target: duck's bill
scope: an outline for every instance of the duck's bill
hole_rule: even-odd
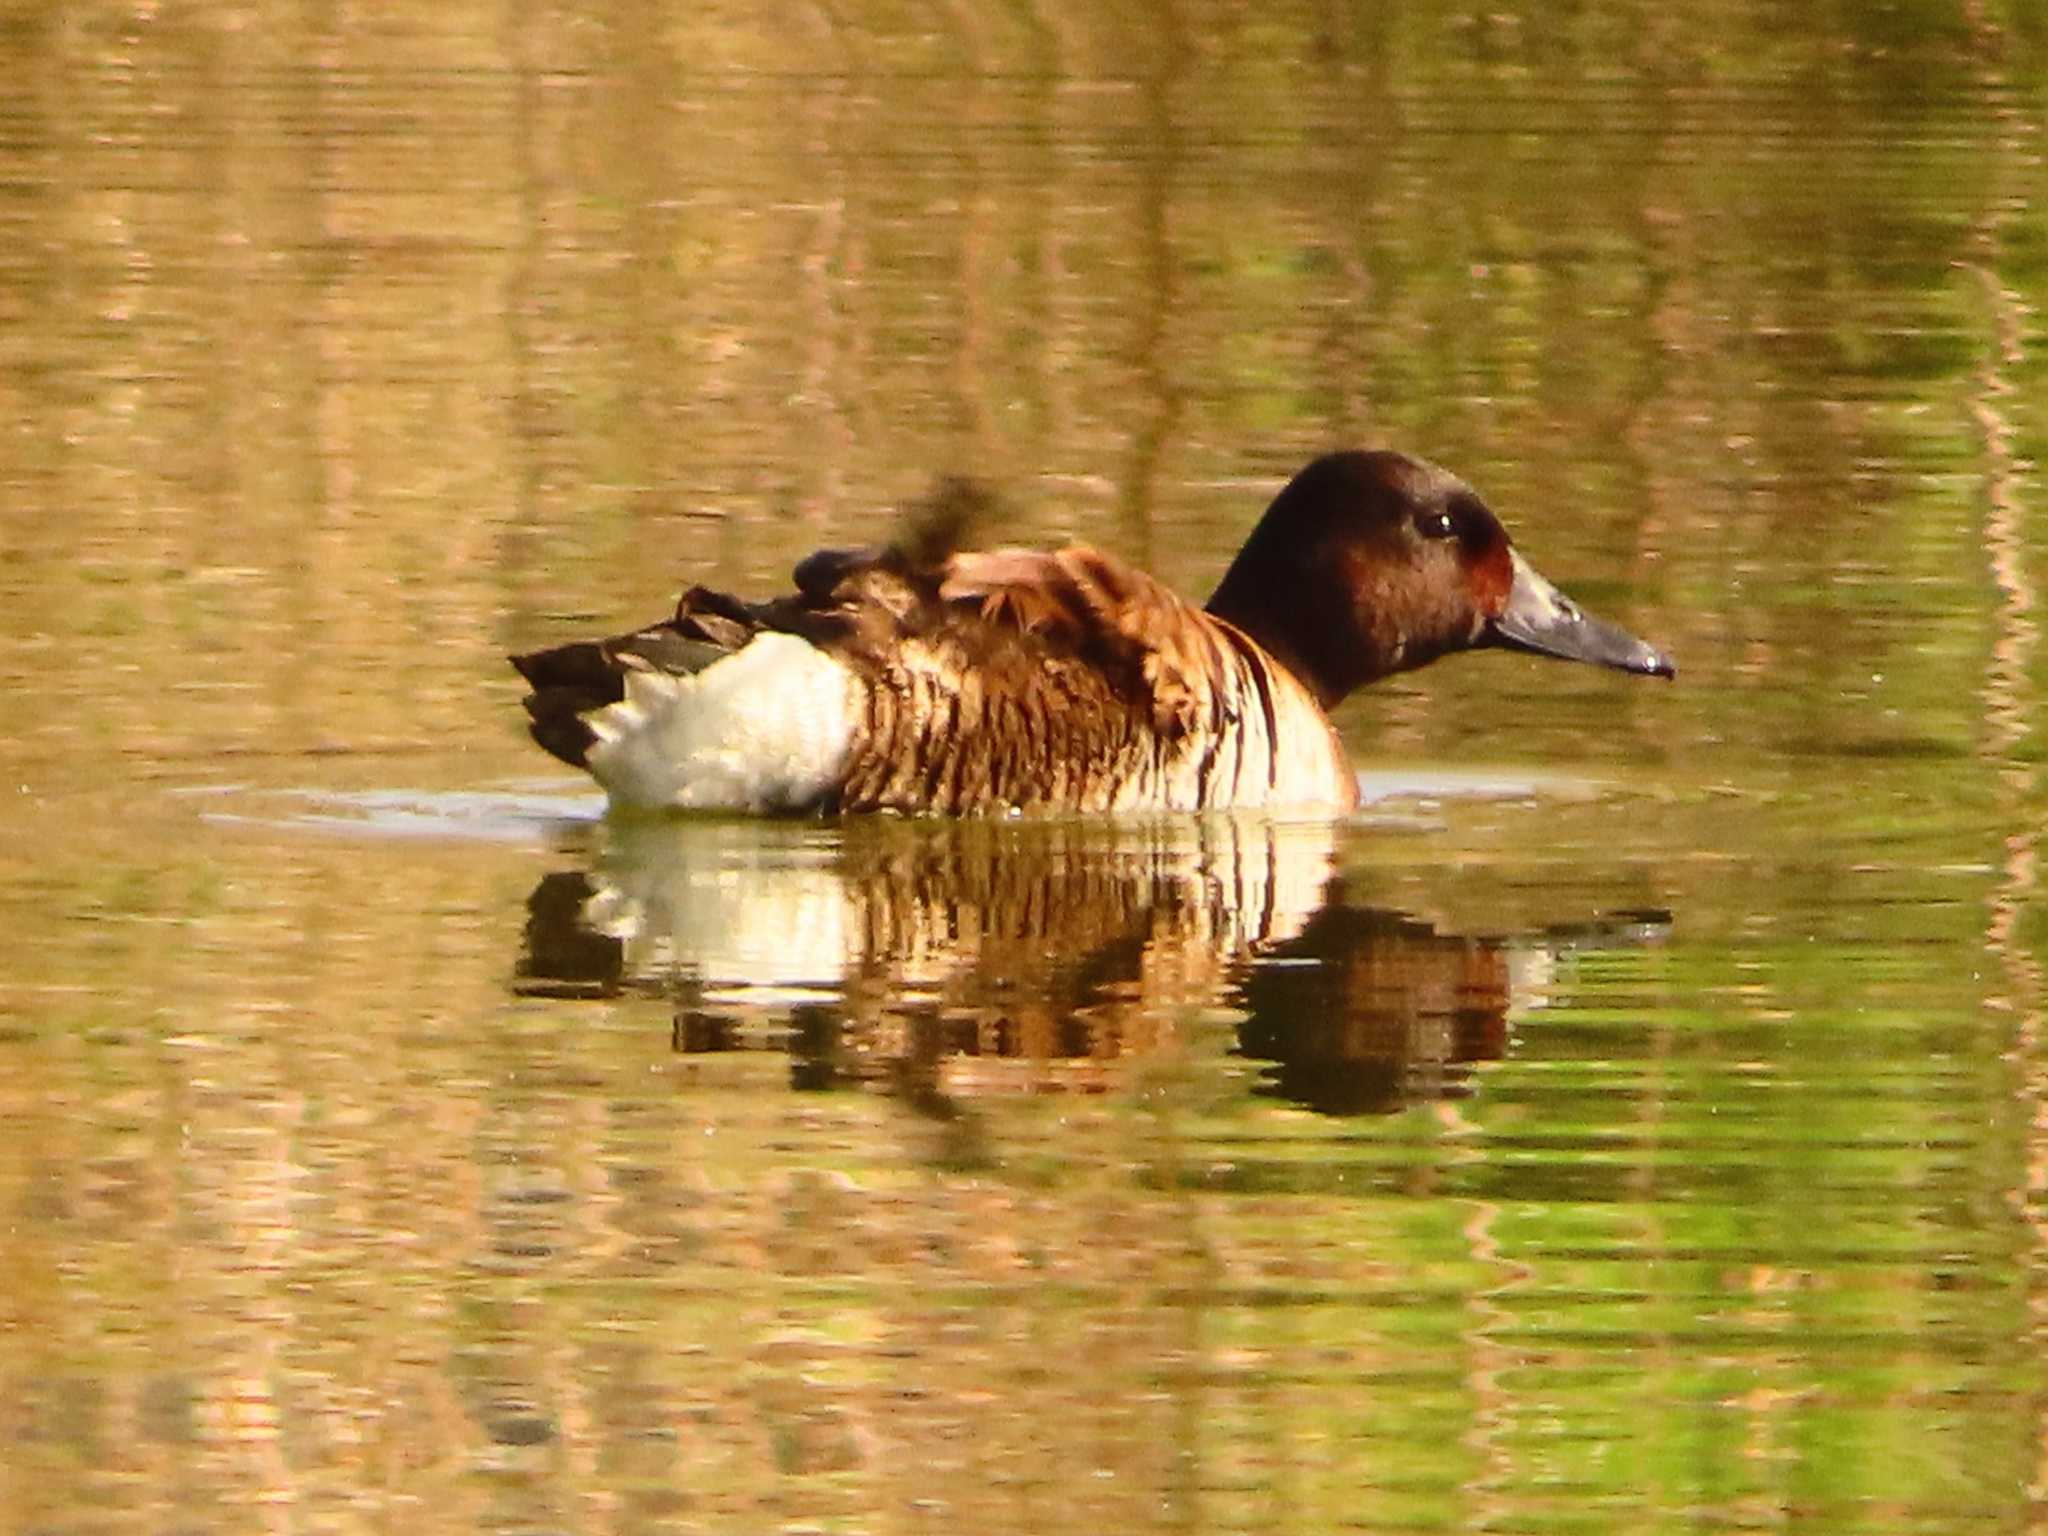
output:
[[[1513,554],[1514,580],[1503,611],[1490,622],[1485,643],[1565,660],[1585,662],[1643,675],[1675,677],[1675,664],[1663,653],[1616,626],[1582,612],[1578,605],[1530,567],[1517,552]]]

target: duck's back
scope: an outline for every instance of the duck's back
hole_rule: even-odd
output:
[[[755,606],[700,589],[685,594],[674,619],[635,634],[515,659],[536,690],[528,701],[537,740],[561,758],[588,768],[616,801],[639,806],[963,813],[1015,809],[1182,810],[1293,806],[1349,809],[1356,782],[1327,717],[1297,680],[1242,633],[1114,558],[1080,546],[1050,553],[1018,550],[949,554],[920,565],[894,552],[826,552],[804,563],[794,595]]]

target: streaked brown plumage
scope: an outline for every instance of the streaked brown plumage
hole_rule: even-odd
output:
[[[1357,783],[1326,710],[1359,685],[1458,649],[1500,644],[1666,676],[1672,667],[1657,651],[1581,613],[1515,555],[1500,524],[1462,481],[1398,453],[1343,453],[1314,461],[1274,501],[1204,610],[1116,558],[1092,549],[961,551],[951,547],[978,493],[957,484],[943,490],[914,537],[888,549],[820,551],[796,567],[794,592],[758,605],[698,587],[685,593],[673,618],[635,633],[513,658],[534,689],[527,702],[536,741],[564,761],[589,768],[617,798],[791,809],[969,812],[1009,809],[1190,810],[1263,805],[1349,810]],[[803,771],[754,798],[721,785],[696,796],[689,773],[647,775],[627,759],[680,739],[728,775],[742,750],[773,751],[721,716],[716,742],[694,728],[689,682],[765,635],[795,637],[815,652],[800,698],[823,700],[825,747],[806,740]]]

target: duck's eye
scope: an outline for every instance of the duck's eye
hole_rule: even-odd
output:
[[[1419,513],[1416,519],[1417,530],[1424,538],[1439,539],[1453,537],[1457,532],[1455,520],[1449,511],[1438,510]]]

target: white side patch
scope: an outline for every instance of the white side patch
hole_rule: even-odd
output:
[[[589,770],[616,803],[637,807],[771,811],[805,808],[833,786],[844,766],[856,723],[860,682],[848,668],[796,636],[770,632],[692,676],[637,671],[626,674],[624,700],[583,716],[597,737],[587,754]]]

